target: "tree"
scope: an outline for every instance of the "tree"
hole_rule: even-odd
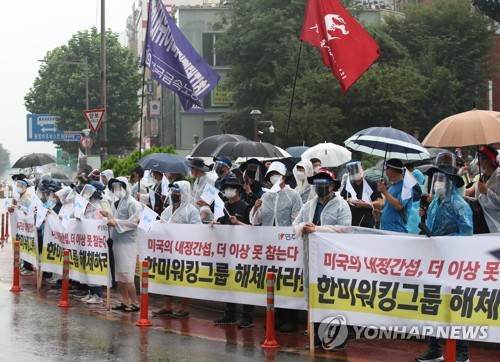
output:
[[[100,100],[100,35],[95,27],[88,31],[81,31],[74,35],[66,44],[48,52],[44,59],[46,63],[39,69],[39,75],[35,80],[33,86],[25,97],[25,104],[28,111],[34,113],[48,113],[58,115],[58,128],[68,131],[79,131],[89,127],[83,117],[82,112],[85,108],[85,66],[81,64],[67,64],[67,62],[83,63],[87,59],[88,69],[89,108],[93,109],[102,107]],[[126,150],[132,149],[135,143],[130,131],[134,123],[140,119],[140,107],[138,103],[138,94],[141,84],[141,77],[138,71],[138,61],[130,50],[120,45],[117,35],[108,30],[106,35],[107,55],[107,116],[108,154],[121,154]],[[77,142],[59,142],[59,146],[65,150],[74,153],[77,149]],[[100,136],[95,134],[94,139],[100,145]]]
[[[338,82],[322,62],[318,50],[306,43],[302,46],[290,122],[289,140],[286,146],[301,144],[303,140],[309,145],[326,140],[340,143],[355,132],[370,126],[391,126],[411,132],[418,130],[423,137],[438,121],[448,116],[484,104],[486,81],[491,74],[488,64],[492,41],[492,34],[486,19],[472,9],[468,0],[435,0],[429,4],[407,7],[406,17],[390,17],[383,23],[366,27],[379,44],[382,56],[350,89],[343,98],[340,94]],[[263,114],[264,120],[272,120],[275,124],[275,140],[282,145],[287,127],[292,89],[296,73],[299,38],[306,3],[296,0],[236,0],[232,2],[233,11],[221,24],[227,25],[227,31],[216,48],[229,59],[232,68],[229,74],[229,84],[232,89],[235,103],[229,112],[222,117],[219,127],[226,132],[251,135],[252,123],[248,113],[257,107]]]
[[[9,169],[10,169],[10,152],[6,149],[4,148],[2,144],[0,144],[0,175],[2,174]]]

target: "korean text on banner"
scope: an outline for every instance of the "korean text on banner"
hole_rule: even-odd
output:
[[[339,315],[345,316],[349,325],[368,325],[381,328],[390,325],[406,326],[408,332],[413,328],[433,328],[427,332],[432,336],[452,326],[464,326],[462,332],[450,338],[500,342],[500,321],[499,317],[500,291],[499,285],[500,273],[500,263],[489,252],[498,247],[498,235],[478,236],[455,236],[427,238],[395,235],[314,233],[309,236],[310,259],[309,300],[314,321],[319,322],[328,317]],[[472,331],[487,327],[487,336]],[[467,332],[466,326],[474,327]]]
[[[323,61],[331,70],[335,77],[339,80],[341,91],[343,95],[358,79],[380,56],[380,51],[377,43],[371,36],[349,13],[338,0],[308,0],[300,39],[320,49]]]
[[[25,261],[33,265],[38,269],[38,241],[37,230],[35,224],[34,213],[25,213],[17,208],[15,210],[11,215],[11,227],[13,238],[13,242],[18,241],[20,245],[20,259]]]
[[[276,276],[276,306],[282,308],[305,309],[302,280],[303,264],[302,241],[296,240],[291,228],[281,227],[246,227],[227,225],[195,225],[169,224],[156,222],[148,234],[139,228],[137,237],[140,242],[140,260],[146,259],[150,262],[149,279],[149,293],[187,297],[217,301],[249,304],[266,306],[266,272],[274,272]]]
[[[108,236],[108,228],[105,219],[99,220],[84,219],[80,220],[70,219],[67,228],[63,228],[58,217],[53,215],[47,215],[43,242],[41,270],[61,274],[62,274],[63,252],[64,248],[70,250],[70,279],[76,280],[84,284],[107,285],[108,273],[108,250],[106,241]]]
[[[171,17],[163,4],[162,0],[152,0],[149,5],[148,19],[144,51],[141,64],[147,66],[156,80],[165,87],[170,89],[176,93],[185,111],[193,109],[197,112],[202,108],[201,99],[211,91],[218,83],[220,77],[203,59],[184,36]]]

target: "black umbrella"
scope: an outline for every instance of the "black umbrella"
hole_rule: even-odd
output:
[[[30,168],[38,166],[42,166],[46,164],[55,163],[57,161],[55,157],[46,153],[31,153],[33,154],[23,156],[15,162],[12,168]]]
[[[210,157],[218,147],[228,142],[232,142],[247,141],[248,139],[244,136],[233,134],[220,134],[205,138],[195,147],[187,157],[187,158],[202,157]]]
[[[144,169],[153,170],[162,172],[173,173],[187,173],[188,169],[187,160],[183,157],[168,153],[155,153],[144,156],[138,162]]]
[[[281,158],[290,157],[288,153],[280,151],[277,147],[269,143],[249,141],[241,141],[239,142],[228,142],[222,145],[215,150],[212,155],[213,157],[227,156],[234,159],[241,157],[248,158]]]

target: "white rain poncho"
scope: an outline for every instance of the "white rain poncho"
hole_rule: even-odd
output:
[[[193,200],[191,194],[191,187],[189,181],[176,181],[173,185],[178,185],[181,192],[181,198],[179,207],[175,211],[171,200],[169,205],[162,213],[160,217],[162,222],[166,223],[183,224],[200,224],[202,223],[199,210],[193,205]],[[169,192],[169,199],[171,196],[172,188]]]
[[[66,214],[70,218],[74,218],[74,201],[76,192],[74,192],[72,188],[68,186],[65,186],[54,194],[59,198],[62,206],[58,214],[61,220]]]
[[[481,206],[483,210],[485,219],[489,229],[490,233],[500,233],[500,168],[497,168],[493,173],[486,183],[487,190],[487,194],[480,194],[477,188],[477,182],[475,188],[475,195]]]
[[[105,185],[103,182],[104,188],[105,186],[104,191],[102,195],[103,199],[109,203],[110,206],[113,199],[113,196],[111,190],[107,187],[107,183]],[[102,181],[102,177],[105,177],[108,183],[113,177],[114,179],[114,174],[112,170],[108,169],[101,172],[101,183]],[[132,192],[131,195],[135,195]]]
[[[324,207],[320,217],[321,222],[321,226],[328,225],[351,226],[352,216],[348,203],[341,196],[335,195]],[[293,223],[294,228],[302,225],[307,222],[312,222],[314,217],[315,212],[318,201],[318,196],[315,196],[312,200],[308,201],[301,209],[297,217]]]
[[[288,186],[288,185],[277,193],[267,192],[261,197],[262,205],[258,209],[252,208],[250,215],[250,221],[253,225],[272,226],[291,226],[298,214],[303,204],[300,195]]]
[[[208,184],[212,186],[214,186],[214,180],[211,178],[206,174],[201,177],[194,180],[191,194],[194,202],[197,209],[200,209],[200,205],[196,204],[196,201],[200,200],[206,185]]]
[[[294,166],[293,170],[293,174],[297,183],[295,189],[299,194],[304,204],[308,201],[311,192],[312,186],[308,183],[307,178],[313,176],[313,170],[312,163],[307,159],[301,161]],[[304,168],[305,174],[304,176],[299,176],[299,172],[297,170],[298,165]]]
[[[137,246],[136,241],[138,221],[141,211],[141,206],[136,200],[132,198],[130,192],[131,190],[130,185],[125,177],[118,177],[117,180],[122,182],[126,185],[125,190],[125,196],[118,200],[113,194],[114,200],[112,204],[112,216],[116,221],[117,225],[112,230],[111,237],[113,240],[113,249],[115,260],[115,277],[116,281],[126,283],[133,283],[134,279],[137,251]],[[114,205],[117,201],[117,206]]]

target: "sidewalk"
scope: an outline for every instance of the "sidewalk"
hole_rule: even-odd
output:
[[[229,344],[236,344],[251,348],[259,349],[266,336],[264,318],[255,318],[255,324],[253,328],[241,329],[235,326],[215,326],[212,321],[222,316],[222,311],[199,306],[204,302],[193,300],[190,309],[190,317],[186,319],[177,319],[169,317],[153,318],[150,311],[162,308],[162,296],[149,295],[149,319],[153,324],[152,328],[170,333],[180,334],[197,338],[220,341]],[[339,361],[414,361],[416,356],[425,351],[427,345],[425,341],[412,339],[408,340],[349,340],[348,348],[344,351],[338,352],[326,352],[322,350],[317,351],[313,356]],[[125,313],[118,311],[106,311],[106,304],[98,305],[91,305],[70,296],[71,311],[81,313],[86,315],[133,325],[140,319],[140,313]],[[60,291],[51,290],[50,285],[44,281],[41,289],[37,292],[35,276],[20,276],[20,283],[23,290],[20,294],[22,298],[31,298],[41,302],[51,304],[56,309],[60,299]],[[308,342],[308,337],[301,335],[306,328],[305,324],[299,326],[299,331],[295,333],[276,333],[276,340],[281,346],[280,350],[309,357],[309,352],[305,350],[305,346]],[[10,240],[1,246],[0,253],[0,283],[8,286],[12,286],[13,260],[12,244]],[[470,361],[500,361],[500,344],[472,343],[470,350]],[[120,303],[120,298],[117,292],[111,291],[111,307]],[[217,307],[224,309],[224,303],[219,303]]]

